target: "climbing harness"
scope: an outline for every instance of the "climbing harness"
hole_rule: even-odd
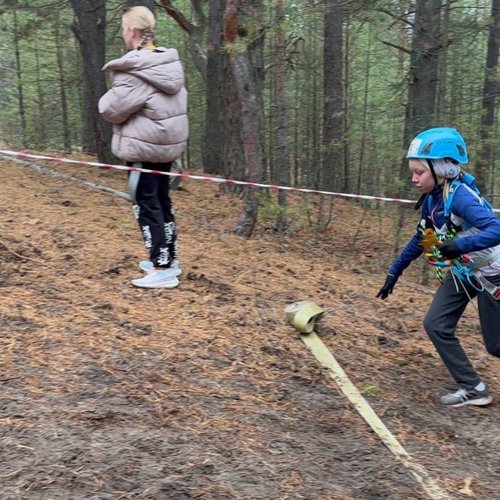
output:
[[[469,255],[465,254],[454,260],[445,259],[439,251],[439,247],[446,238],[441,240],[434,230],[429,228],[424,230],[422,237],[422,244],[424,251],[424,256],[429,264],[435,267],[435,271],[437,279],[442,282],[444,278],[443,268],[449,267],[455,282],[457,278],[460,282],[468,285],[479,292],[486,291],[496,300],[500,300],[500,287],[495,285],[488,280],[479,270],[473,259]],[[469,295],[466,288],[464,287],[465,292]]]
[[[496,300],[500,300],[500,287],[497,286],[492,283],[484,276],[480,273],[478,273],[475,275],[478,281],[480,281],[485,290]]]
[[[467,254],[463,255],[458,258],[453,260],[444,258],[439,250],[439,246],[445,241],[453,238],[457,233],[453,230],[449,231],[442,237],[438,236],[433,229],[428,228],[424,230],[422,237],[422,244],[424,251],[424,256],[429,264],[435,267],[435,273],[438,280],[442,282],[444,278],[443,268],[449,267],[454,276],[462,282],[467,284],[478,291],[484,291],[484,285],[478,278],[474,268],[474,261]]]
[[[475,183],[475,177],[468,173],[462,172],[457,179],[449,180],[444,189],[443,198],[444,206],[443,210],[446,223],[446,231],[441,234],[437,233],[434,227],[427,227],[422,233],[422,244],[424,251],[424,256],[429,264],[435,267],[435,273],[438,280],[442,282],[444,278],[443,268],[449,267],[454,278],[480,292],[487,290],[496,300],[500,300],[500,288],[488,281],[479,270],[484,265],[480,260],[476,261],[466,254],[456,259],[447,259],[443,257],[439,250],[440,245],[446,241],[455,238],[459,231],[465,231],[473,227],[466,221],[459,222],[452,220],[451,208],[454,195],[460,186],[470,191],[480,202],[485,207],[492,210],[491,204],[481,194]],[[434,210],[429,209],[432,205],[432,195],[428,194],[426,201],[429,211],[429,215],[434,225]]]

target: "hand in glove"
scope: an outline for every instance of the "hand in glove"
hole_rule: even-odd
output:
[[[439,251],[443,257],[453,260],[461,256],[464,252],[459,249],[456,240],[452,239],[446,241],[438,247]]]
[[[398,278],[392,275],[388,274],[387,276],[384,284],[375,297],[379,297],[383,300],[385,300],[388,296],[388,295],[392,293],[395,285],[398,279]]]

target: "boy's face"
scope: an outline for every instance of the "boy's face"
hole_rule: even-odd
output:
[[[415,187],[423,193],[428,193],[432,191],[435,186],[435,182],[431,171],[423,165],[421,161],[413,159],[409,160],[409,167],[412,174],[412,182]]]

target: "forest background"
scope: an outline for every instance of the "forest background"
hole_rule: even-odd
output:
[[[498,63],[500,36],[500,0],[355,0],[175,0],[148,1],[84,0],[0,0],[0,139],[6,146],[34,151],[60,151],[70,154],[95,154],[101,162],[119,162],[110,154],[110,126],[98,116],[97,101],[109,86],[109,77],[100,70],[105,62],[123,54],[119,20],[124,7],[143,4],[154,10],[158,18],[157,44],[178,49],[186,71],[191,135],[188,149],[182,160],[182,167],[235,179],[378,196],[412,197],[404,154],[412,136],[430,126],[452,126],[460,130],[469,144],[470,170],[494,205],[499,187]],[[235,232],[250,237],[262,210],[274,217],[277,232],[289,231],[293,214],[286,192],[271,193],[233,187],[234,194],[243,198],[241,213]],[[309,223],[318,231],[331,224],[333,198],[321,198]],[[394,210],[397,243],[407,209]],[[372,208],[387,210],[374,201]]]

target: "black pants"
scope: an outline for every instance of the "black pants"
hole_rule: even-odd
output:
[[[169,194],[169,176],[136,172],[131,171],[129,175],[129,191],[133,204],[134,213],[138,221],[149,257],[155,267],[169,268],[173,260],[178,259],[177,242],[177,233],[174,215]],[[144,162],[133,165],[147,169],[169,172],[173,163],[152,163]]]
[[[455,334],[456,326],[469,301],[462,282],[458,282],[458,291],[450,271],[445,278],[442,285],[438,288],[424,321],[424,327],[445,365],[458,385],[467,389],[475,387],[481,380],[468,358]],[[487,291],[479,292],[470,286],[466,286],[468,294],[473,298],[477,296],[477,303],[482,333],[485,346],[488,352],[496,357],[500,357],[500,300],[495,300]],[[500,286],[500,274],[486,278],[497,286]]]

